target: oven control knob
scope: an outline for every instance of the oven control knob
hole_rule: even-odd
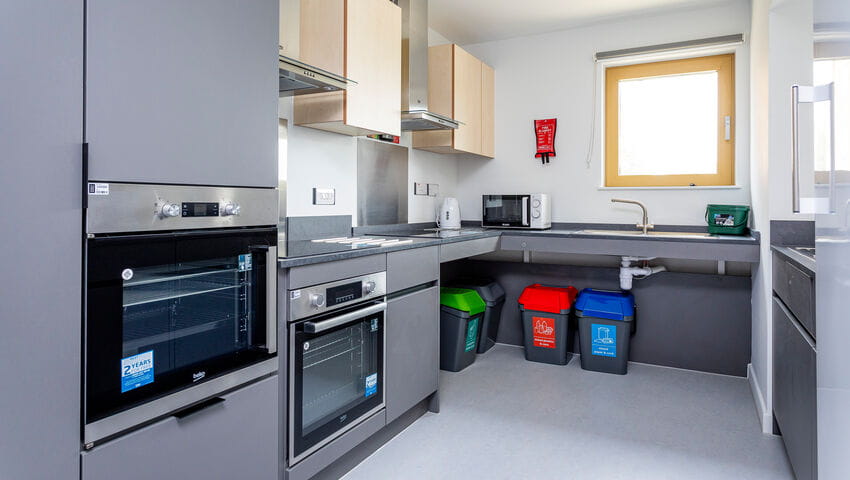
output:
[[[373,281],[368,281],[363,284],[363,290],[364,294],[369,294],[375,291],[376,287],[376,283]]]
[[[540,218],[541,214],[539,209],[534,209],[532,212],[532,217],[536,219],[539,218]]]
[[[165,203],[161,208],[161,213],[160,211],[162,217],[175,217],[180,216],[181,210],[179,205],[174,203]]]
[[[317,308],[323,307],[325,303],[325,299],[324,295],[320,294],[311,294],[310,297],[310,303],[312,307]]]
[[[234,202],[235,203],[229,203],[225,204],[223,211],[223,215],[228,216],[238,216],[240,212],[241,208],[239,204]]]
[[[541,204],[540,200],[535,199],[532,203],[533,207],[538,208],[539,208]]]

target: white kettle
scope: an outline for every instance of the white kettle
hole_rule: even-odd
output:
[[[445,229],[460,229],[461,227],[460,211],[457,199],[452,197],[446,197],[443,201],[437,215],[436,223],[438,228]]]

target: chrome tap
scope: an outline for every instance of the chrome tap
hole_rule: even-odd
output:
[[[642,229],[644,235],[647,234],[649,229],[654,229],[654,225],[649,223],[647,209],[644,204],[640,202],[632,200],[620,199],[611,199],[611,203],[625,203],[638,205],[642,209],[643,215],[642,219],[642,223],[636,225],[637,228]]]

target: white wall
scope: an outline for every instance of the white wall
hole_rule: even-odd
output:
[[[356,225],[357,199],[357,138],[296,126],[290,120],[288,129],[287,216],[351,215]],[[457,189],[457,157],[450,155],[441,155],[410,149],[408,163],[408,210],[409,222],[428,222],[434,220],[436,209],[444,196],[452,196]],[[312,205],[312,190],[315,186],[336,188],[336,204],[331,206]],[[439,197],[413,196],[413,182],[440,184],[440,193]],[[292,99],[281,99],[279,103],[279,118],[292,119]],[[405,132],[401,138],[401,145],[409,146],[411,135]]]
[[[763,239],[768,240],[770,235],[769,116],[769,12],[770,0],[752,0],[752,22],[750,46],[751,52],[751,185],[753,213],[753,227],[760,231]],[[772,430],[772,377],[772,343],[771,339],[772,297],[772,265],[769,241],[764,241],[760,245],[761,263],[752,270],[752,325],[750,381],[754,386],[754,395],[763,429],[766,433]]]
[[[600,222],[631,223],[639,219],[639,210],[629,206],[614,206],[608,200],[613,197],[631,198],[646,202],[653,223],[704,225],[705,204],[710,203],[750,203],[749,178],[749,48],[746,44],[738,48],[736,62],[737,91],[736,148],[738,188],[699,190],[602,190],[601,136],[598,128],[589,168],[585,163],[591,132],[593,108],[599,108],[599,98],[594,106],[594,52],[749,32],[749,2],[738,1],[709,8],[662,15],[644,16],[552,33],[465,46],[467,50],[496,69],[496,158],[491,160],[468,157],[459,162],[457,191],[464,220],[480,219],[480,196],[485,193],[549,192],[553,200],[553,220],[559,222]],[[557,117],[556,156],[546,167],[533,157],[535,150],[533,119]]]

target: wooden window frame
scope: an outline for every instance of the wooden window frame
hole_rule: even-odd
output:
[[[690,186],[735,186],[735,53],[674,60],[609,67],[605,69],[605,187],[667,187]],[[717,121],[718,145],[717,174],[646,175],[620,175],[618,154],[619,142],[619,81],[624,80],[701,72],[718,71],[718,116]],[[731,116],[730,139],[725,141],[725,116]]]

